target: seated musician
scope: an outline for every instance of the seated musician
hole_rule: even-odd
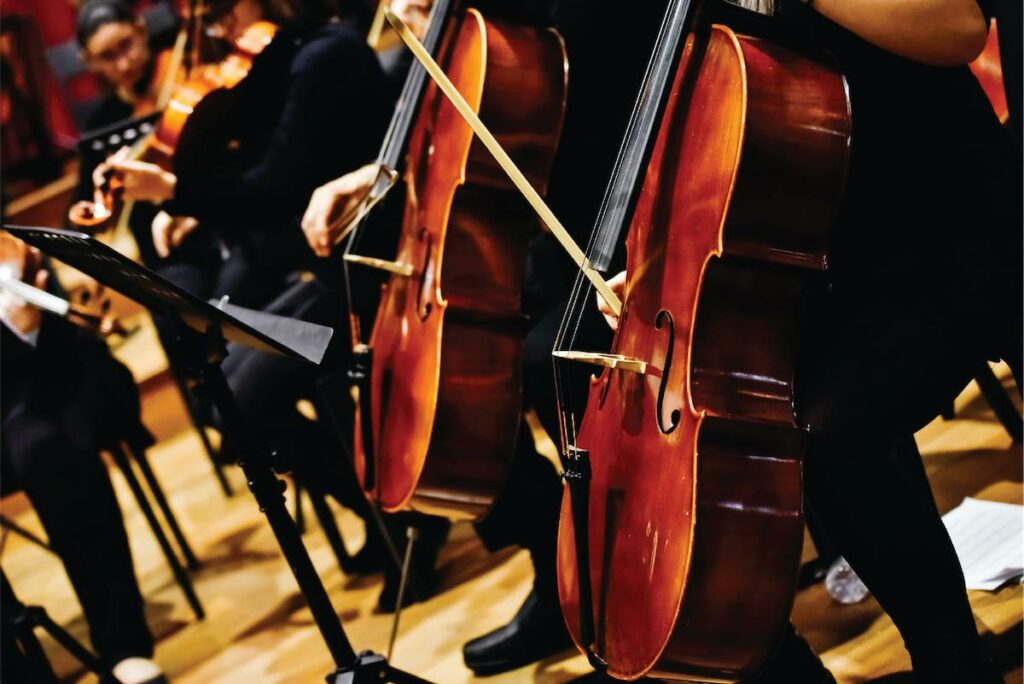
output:
[[[569,89],[563,129],[549,183],[548,202],[581,243],[592,226],[653,44],[663,6],[651,2],[622,13],[620,3],[575,3],[546,0],[516,1],[495,0],[474,4],[488,16],[556,27],[565,39],[569,66]],[[571,647],[560,609],[556,581],[555,553],[562,484],[552,464],[538,454],[531,431],[523,421],[509,482],[491,512],[477,526],[478,534],[491,552],[513,544],[528,549],[534,568],[534,585],[521,607],[506,625],[466,643],[463,650],[465,665],[481,676],[512,670]],[[548,435],[558,443],[557,412],[550,355],[575,274],[573,263],[550,234],[541,233],[531,242],[523,305],[532,323],[525,342],[523,381],[525,408],[535,411]],[[337,238],[337,217],[347,215],[367,193],[377,173],[377,165],[369,165],[316,189],[302,223],[310,247],[320,256],[330,255]],[[390,7],[421,37],[425,33],[431,0],[394,0]],[[579,335],[595,348],[608,347],[609,337],[596,315],[586,321]],[[577,396],[585,399],[588,371],[582,369],[575,381],[583,383]],[[609,51],[606,36],[616,35],[616,49]]]
[[[99,454],[104,435],[127,402],[135,402],[134,411],[139,411],[131,373],[111,356],[105,344],[92,334],[56,316],[45,314],[6,291],[0,293],[2,414],[0,463],[4,493],[23,490],[30,500],[56,554],[61,558],[88,625],[91,641],[102,662],[122,684],[154,684],[167,681],[153,660],[154,640],[147,624],[123,520],[106,467]],[[25,280],[45,290],[47,271],[24,273]]]
[[[154,113],[160,92],[181,75],[170,73],[169,51],[156,54],[151,46],[146,24],[126,0],[88,0],[80,5],[77,17],[76,36],[82,58],[89,70],[108,91],[90,113],[85,124],[85,134],[129,122],[134,118]],[[181,218],[174,221],[151,205],[136,205],[128,221],[143,262],[177,284],[202,296],[233,294],[241,288],[244,265],[223,259],[220,247],[211,234],[190,235],[197,225],[193,218]],[[103,160],[84,154],[80,160],[79,179],[74,201],[92,200],[95,186],[94,177]],[[162,241],[154,244],[150,227],[155,220],[160,227]],[[177,248],[172,258],[167,243],[172,243]],[[223,274],[216,281],[210,274]]]
[[[891,456],[893,444],[924,426],[952,401],[986,360],[1004,358],[1021,378],[1021,163],[966,63],[975,58],[985,43],[989,5],[983,0],[812,0],[781,0],[774,11],[793,33],[832,52],[848,80],[853,119],[853,138],[846,193],[833,234],[830,310],[818,333],[820,342],[798,398],[811,435],[805,460],[805,497],[837,547],[895,623],[910,654],[916,681],[938,684],[1003,682],[983,655],[958,558],[938,513],[922,463],[902,463]],[[835,682],[808,645],[791,627],[758,683]],[[742,4],[770,11],[772,2],[744,0]],[[624,272],[612,281],[622,293]]]
[[[170,215],[195,216],[202,225],[212,225],[235,252],[258,269],[259,279],[246,281],[245,300],[230,294],[233,302],[338,328],[326,358],[319,369],[275,355],[232,346],[223,370],[244,414],[267,442],[276,446],[308,484],[320,485],[365,518],[370,514],[349,469],[341,468],[340,449],[324,415],[314,425],[295,412],[296,400],[317,398],[316,384],[325,374],[346,366],[348,338],[343,332],[345,301],[335,281],[340,279],[340,263],[313,259],[296,224],[314,188],[337,175],[365,163],[375,155],[390,117],[393,96],[376,58],[363,37],[347,23],[332,18],[329,4],[296,0],[220,0],[209,4],[206,21],[227,40],[233,41],[257,21],[271,21],[282,29],[256,61],[246,83],[246,99],[227,123],[247,159],[241,168],[212,168],[176,175],[144,162],[115,161],[112,166],[124,176],[126,198],[156,202]],[[367,525],[369,545],[360,568],[379,569],[381,560],[373,522]],[[317,277],[290,279],[290,274],[303,270],[312,271]],[[154,226],[156,241],[171,244]]]

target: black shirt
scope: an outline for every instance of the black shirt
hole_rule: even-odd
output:
[[[897,280],[926,279],[936,283],[992,266],[990,255],[1002,245],[1020,261],[1012,242],[1020,231],[1013,205],[1019,205],[1019,161],[988,100],[968,66],[932,67],[906,59],[873,45],[813,11],[794,21],[816,44],[831,52],[848,82],[852,115],[852,147],[846,191],[838,223],[833,232],[832,264],[834,277],[873,291]],[[979,3],[987,13],[987,2]]]
[[[210,164],[179,173],[174,200],[169,204],[174,214],[194,216],[202,222],[213,222],[222,233],[236,238],[256,232],[299,232],[296,224],[316,187],[374,159],[390,117],[392,104],[385,78],[374,53],[354,30],[341,24],[329,24],[303,40],[286,35],[278,36],[268,50],[290,44],[296,48],[280,66],[259,70],[255,64],[241,110],[225,118],[238,128],[231,139],[246,157],[243,169],[226,171]]]

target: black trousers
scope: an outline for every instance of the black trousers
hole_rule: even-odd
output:
[[[874,270],[870,280],[837,284],[819,348],[824,351],[810,369],[803,392],[803,416],[811,431],[805,463],[805,497],[832,540],[896,624],[909,651],[918,681],[936,683],[997,681],[984,663],[959,561],[935,505],[922,461],[898,446],[950,404],[988,359],[1006,359],[1020,378],[1021,331],[1020,252],[1011,238],[1006,244],[966,246],[955,255],[929,261],[911,260]],[[791,636],[764,675],[763,682],[795,681],[789,667],[800,659],[787,657],[804,648]]]
[[[485,546],[492,552],[511,545],[518,545],[530,551],[535,571],[534,590],[547,600],[557,601],[556,553],[558,528],[563,488],[559,475],[550,462],[538,453],[531,430],[524,420],[521,424],[511,473],[502,493],[490,513],[475,526]],[[545,431],[555,444],[559,444],[558,410],[552,352],[565,309],[565,302],[549,307],[537,316],[527,335],[524,352],[524,409],[534,409]],[[595,311],[588,311],[581,324],[576,344],[591,349],[607,349],[612,334]],[[587,381],[593,369],[576,363],[563,379],[573,387],[566,399],[574,403],[578,416],[585,409]]]
[[[195,252],[187,258],[173,258],[165,262],[157,261],[153,267],[157,273],[182,288],[204,299],[227,296],[232,304],[259,309],[281,291],[287,271],[266,268],[254,260],[248,251],[241,248],[231,249],[224,259],[218,245],[211,243],[203,252]]]
[[[3,419],[4,449],[0,457],[4,492],[23,490],[31,501],[54,550],[61,559],[80,603],[89,628],[92,644],[106,665],[110,666],[127,657],[152,657],[154,644],[146,620],[121,513],[108,475],[97,449],[85,448],[70,436],[62,417],[27,410],[17,405]]]
[[[323,363],[318,367],[300,361],[231,344],[222,368],[243,416],[260,441],[278,453],[277,469],[295,472],[305,485],[330,495],[365,519],[370,515],[367,502],[358,485],[344,446],[328,417],[321,415],[316,422],[307,420],[296,409],[297,400],[304,399],[316,401],[323,398],[321,383],[333,377],[337,379],[325,391],[341,396],[342,401],[333,402],[344,410],[350,403],[347,399],[348,384],[344,377],[347,362],[349,340],[343,329],[345,305],[338,293],[314,279],[294,282],[263,308],[267,312],[334,327],[335,333]],[[338,416],[342,422],[350,423],[351,413]]]

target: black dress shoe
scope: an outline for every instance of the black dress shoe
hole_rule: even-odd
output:
[[[560,607],[556,599],[543,600],[535,591],[531,591],[524,603],[509,623],[491,632],[467,642],[463,648],[464,663],[478,676],[492,675],[515,669],[572,647],[572,642],[564,623]]]

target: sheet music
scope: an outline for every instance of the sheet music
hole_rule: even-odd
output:
[[[945,515],[943,519],[952,540],[964,572],[967,588],[993,591],[1011,579],[1019,581],[1024,573],[1024,506],[980,500],[967,497],[962,504]]]

